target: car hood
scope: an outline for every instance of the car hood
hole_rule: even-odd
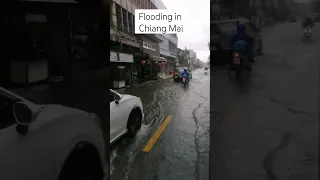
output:
[[[36,122],[40,122],[39,121],[43,122],[47,122],[52,120],[57,119],[61,117],[68,116],[72,114],[79,114],[88,115],[88,113],[79,109],[68,107],[62,105],[56,104],[50,104],[48,105],[37,105],[40,111],[36,119]]]
[[[130,99],[139,98],[137,97],[132,95],[126,94],[122,94],[121,101],[125,101]]]

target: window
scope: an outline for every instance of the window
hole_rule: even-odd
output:
[[[132,14],[128,12],[128,18],[129,24],[128,22],[129,26],[129,34],[133,35],[132,34],[134,33],[133,26],[133,18],[132,20],[133,15]]]
[[[121,31],[123,30],[122,17],[121,9],[122,9],[120,5],[116,4],[116,11],[117,25],[118,30]]]
[[[172,51],[176,51],[177,49],[177,45],[173,43],[170,41],[169,42],[169,50]]]
[[[148,9],[153,9],[151,8],[151,4],[150,0],[147,0],[147,5]]]
[[[237,31],[236,23],[222,23],[218,25],[219,27],[219,32],[222,33],[233,33]]]
[[[135,32],[135,17],[136,16],[132,15],[132,21],[133,33]]]
[[[84,10],[79,8],[73,8],[72,11],[71,15],[72,19],[71,21],[72,25],[72,48],[73,46],[72,52],[72,56],[74,61],[78,62],[82,61],[86,61],[88,58],[88,39],[89,29],[87,26],[87,19],[83,18],[82,14],[84,14]],[[58,68],[57,68],[56,72],[59,72]]]
[[[128,26],[129,26],[128,21],[128,11],[126,11],[126,10],[122,8],[123,22],[123,30],[125,33],[129,33]]]
[[[29,22],[27,23],[27,27],[28,29],[30,34],[29,39],[29,44],[31,47],[32,54],[30,51],[30,55],[32,55],[32,59],[37,60],[45,58],[46,50],[45,46],[46,32],[46,23],[38,22]]]

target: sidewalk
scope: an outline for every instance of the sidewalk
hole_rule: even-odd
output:
[[[172,73],[171,75],[165,75],[163,79],[173,78],[171,77],[173,77]]]
[[[173,75],[168,75],[164,76],[164,78],[155,80],[151,80],[147,81],[137,84],[134,85],[134,86],[117,89],[113,89],[116,91],[123,94],[128,94],[126,93],[130,92],[130,89],[135,89],[148,83],[153,83],[159,81],[168,79],[173,77]]]

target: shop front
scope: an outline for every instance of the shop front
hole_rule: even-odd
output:
[[[133,59],[133,55],[131,54],[120,53],[111,51],[110,54],[110,61],[111,69],[110,67],[111,73],[110,71],[111,79],[111,87],[115,88],[116,89],[127,87],[132,85],[132,67],[134,62]]]
[[[157,78],[163,79],[165,75],[165,66],[167,62],[166,58],[161,57],[157,56],[151,56],[150,58],[154,65],[154,74],[155,74]]]
[[[178,59],[177,58],[172,56],[168,56],[167,59],[167,63],[165,69],[165,73],[171,75],[174,71],[176,64],[178,61]]]

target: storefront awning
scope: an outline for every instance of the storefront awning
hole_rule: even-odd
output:
[[[149,59],[150,55],[149,54],[141,53],[135,53],[134,56],[134,60],[144,60]]]
[[[153,62],[154,61],[167,62],[166,58],[161,57],[157,56],[150,56],[150,58]]]

